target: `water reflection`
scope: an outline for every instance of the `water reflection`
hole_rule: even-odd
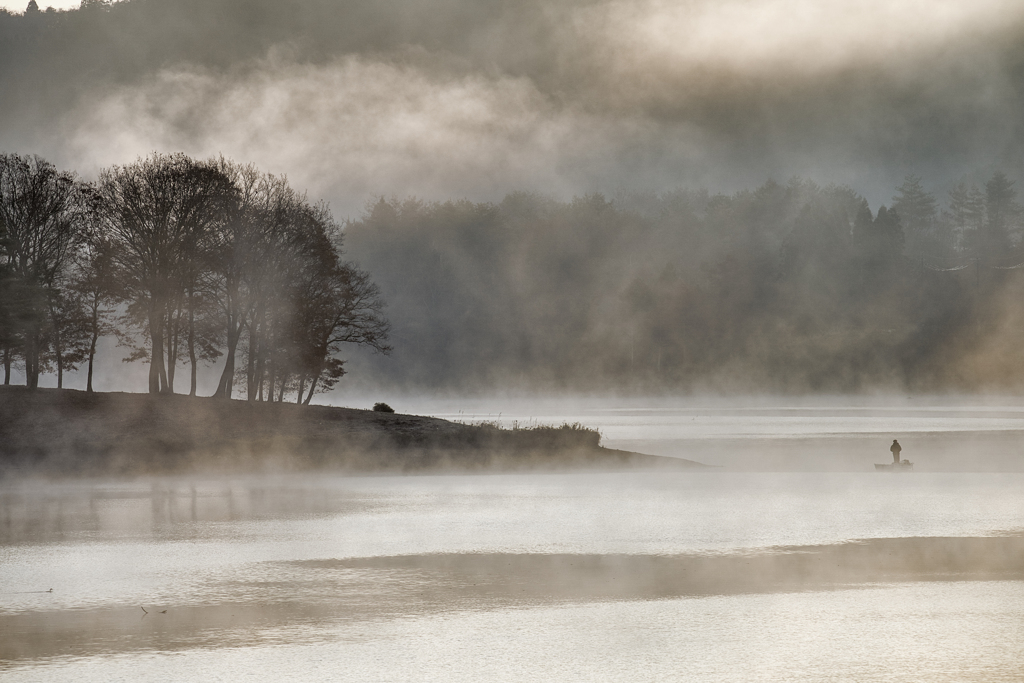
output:
[[[862,620],[858,628],[921,629],[923,597],[912,610],[895,604],[911,585],[935,584],[921,595],[978,594],[932,627],[957,652],[970,648],[949,633],[998,633],[1012,646],[1024,644],[1024,634],[1006,628],[1007,599],[1019,600],[1024,583],[1023,480],[1020,474],[914,476],[621,473],[614,474],[411,477],[263,477],[195,480],[164,478],[123,482],[9,483],[0,489],[0,674],[12,680],[105,680],[134,677],[110,662],[130,661],[146,672],[149,661],[176,652],[170,676],[202,678],[206,652],[223,660],[240,647],[288,680],[320,677],[304,656],[367,672],[360,680],[480,680],[461,658],[472,653],[438,643],[430,628],[475,642],[477,657],[490,646],[517,660],[543,636],[575,642],[565,629],[594,634],[615,632],[615,619],[640,614],[663,630],[645,635],[654,643],[685,640],[727,657],[687,616],[717,604],[716,637],[768,651],[777,646],[752,630],[773,619],[772,604],[801,604],[805,640],[777,650],[781,662],[821,655],[813,630],[827,614],[850,659],[863,656],[864,634],[839,627],[843,619]],[[412,678],[386,652],[413,639],[425,644],[418,657],[448,651],[461,675],[434,661]],[[541,680],[587,680],[573,674],[572,661],[605,656],[577,641],[578,653],[532,670]],[[639,648],[645,661],[664,662],[629,680],[662,680],[695,665],[661,655]],[[778,669],[793,680],[816,680],[808,672],[841,677],[845,670]],[[993,681],[1012,671],[1018,660],[1008,654],[992,662]],[[216,676],[229,681],[260,673],[242,664],[236,672],[215,664]],[[712,668],[711,680],[729,680],[728,662],[718,661]],[[503,631],[487,635],[471,630],[486,624]],[[598,647],[627,647],[610,641]]]
[[[108,653],[246,646],[278,637],[280,629],[292,629],[292,640],[314,641],[328,636],[323,629],[368,622],[471,610],[502,610],[612,601],[644,601],[701,596],[818,591],[922,581],[1024,581],[1024,535],[980,538],[932,538],[878,539],[824,546],[774,548],[756,552],[662,556],[637,555],[443,554],[260,563],[240,576],[211,577],[209,595],[219,594],[219,599],[196,604],[182,603],[130,607],[116,603],[85,609],[0,614],[0,660],[12,661]]]
[[[225,632],[224,645],[113,656],[106,654],[0,665],[5,682],[74,681],[196,680],[301,682],[313,680],[351,680],[394,683],[430,681],[519,683],[525,681],[640,683],[671,681],[730,683],[852,681],[875,683],[1018,683],[1024,675],[1020,653],[1024,643],[1024,582],[912,583],[855,590],[726,596],[692,599],[608,602],[502,610],[468,610],[353,623],[307,623],[255,633],[243,629]]]
[[[0,545],[54,542],[104,535],[112,537],[153,533],[164,536],[172,532],[187,534],[190,523],[234,522],[265,519],[288,519],[339,514],[372,507],[373,502],[339,486],[319,485],[310,480],[289,479],[280,484],[270,480],[179,481],[171,479],[158,479],[153,481],[120,483],[88,482],[74,484],[16,483],[0,489]]]

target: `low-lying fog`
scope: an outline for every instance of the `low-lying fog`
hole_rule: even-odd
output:
[[[597,680],[816,681],[855,674],[864,681],[1019,681],[1024,599],[1021,474],[949,473],[745,473],[713,471],[384,477],[287,476],[57,483],[8,481],[0,490],[0,631],[0,671],[5,681],[187,679],[306,681],[339,674],[362,681]]]
[[[600,430],[605,447],[689,459],[731,470],[758,471],[870,471],[874,464],[892,461],[888,448],[895,437],[903,447],[902,458],[911,460],[918,471],[1024,471],[1024,399],[1012,396],[935,396],[697,397],[479,397],[445,398],[385,394],[385,400],[397,410],[469,423],[494,422],[506,427],[577,422]],[[370,406],[378,397],[342,394],[333,400],[337,405]]]
[[[0,482],[0,675],[7,681],[190,679],[299,681],[339,674],[362,681],[596,680],[807,681],[854,677],[862,681],[1018,681],[1024,673],[1021,612],[1024,607],[1024,478],[1018,458],[1024,426],[1024,399],[934,397],[794,398],[480,398],[348,397],[336,403],[360,407],[384,398],[399,411],[511,426],[578,422],[601,429],[605,446],[697,460],[716,467],[702,470],[400,476],[279,475]],[[899,438],[915,472],[876,472],[872,464],[888,462],[891,438]]]

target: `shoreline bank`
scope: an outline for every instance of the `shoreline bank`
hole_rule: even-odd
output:
[[[597,431],[578,425],[504,429],[491,425],[468,425],[436,418],[349,408],[254,402],[173,395],[86,392],[68,389],[31,389],[7,386],[0,388],[0,476],[35,475],[68,477],[161,474],[332,470],[356,473],[385,473],[544,470],[640,467],[704,468],[699,462],[604,448]]]

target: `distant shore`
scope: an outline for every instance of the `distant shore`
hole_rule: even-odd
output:
[[[704,468],[694,461],[602,448],[598,431],[578,425],[507,430],[491,425],[468,425],[435,418],[347,408],[227,400],[184,396],[119,393],[91,393],[66,389],[30,389],[5,385],[0,388],[0,476],[126,476],[151,474],[303,471],[325,469],[352,472],[409,472],[609,469],[632,467]]]

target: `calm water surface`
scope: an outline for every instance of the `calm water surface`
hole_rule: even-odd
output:
[[[600,430],[607,447],[685,458],[731,469],[770,471],[865,471],[874,463],[889,460],[888,446],[893,438],[900,438],[904,457],[914,461],[918,471],[1024,471],[1024,402],[1019,398],[906,397],[866,398],[851,406],[849,398],[814,398],[729,400],[638,398],[611,403],[601,399],[510,401],[485,400],[440,402],[408,400],[412,410],[467,422],[497,422],[505,426],[542,424],[581,423]]]
[[[163,478],[124,482],[5,482],[0,495],[0,681],[211,680],[520,681],[1017,681],[1024,679],[1024,495],[1024,473],[917,472],[908,476],[863,473],[722,471],[705,472],[387,477],[298,476],[196,480]],[[949,538],[981,540],[965,569],[943,543]],[[820,557],[843,558],[816,564],[799,577],[778,562]]]

